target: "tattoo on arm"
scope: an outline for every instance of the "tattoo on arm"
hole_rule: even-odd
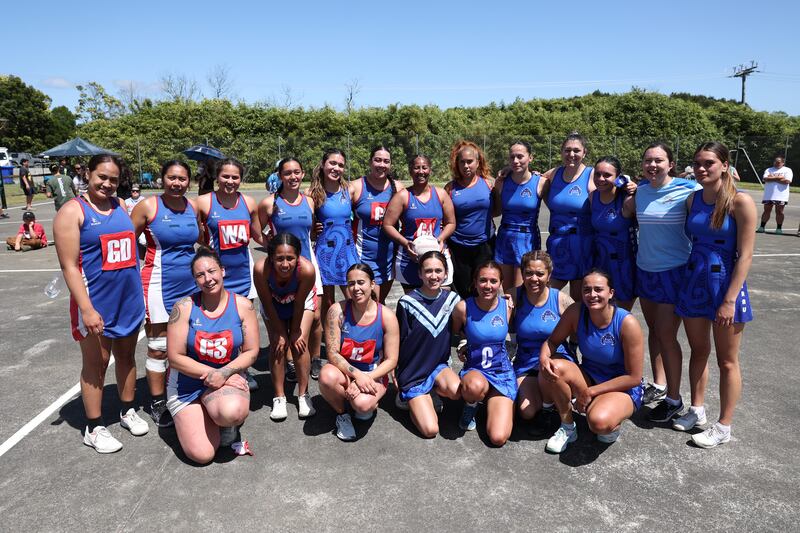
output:
[[[168,324],[172,324],[177,322],[180,318],[181,314],[180,309],[178,304],[176,303],[173,307],[169,317]]]
[[[243,322],[241,326],[242,334],[242,340],[244,341],[246,338],[246,326]]]
[[[355,369],[352,365],[348,365],[348,371],[352,374],[356,371],[356,367]]]

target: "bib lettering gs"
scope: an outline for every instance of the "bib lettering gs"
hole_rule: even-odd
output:
[[[104,234],[99,236],[101,242],[102,256],[102,271],[108,271],[119,270],[136,266],[136,260],[134,244],[135,236],[132,231],[117,232],[119,233]]]
[[[248,223],[243,221],[233,221],[223,220],[218,222],[219,228],[219,246],[221,250],[235,249],[248,244],[250,239],[250,227]]]
[[[233,335],[230,329],[218,332],[211,332],[197,331],[195,335],[195,345],[194,347],[200,361],[218,364],[225,364],[230,361],[234,344],[233,339]]]

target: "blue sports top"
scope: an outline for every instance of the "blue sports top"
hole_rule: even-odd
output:
[[[591,213],[589,203],[589,181],[593,168],[587,166],[579,176],[573,181],[568,183],[563,179],[564,167],[559,167],[556,171],[551,183],[547,196],[546,202],[550,212],[550,222],[549,227],[551,233],[564,234],[576,232],[581,233],[591,233]]]
[[[523,285],[517,289],[517,305],[514,315],[514,324],[517,335],[517,352],[514,361],[514,368],[519,371],[526,371],[532,369],[538,369],[541,346],[553,332],[561,317],[559,302],[559,291],[550,288],[546,302],[540,308],[534,305],[529,301]],[[565,355],[569,353],[563,342],[556,350],[557,354]]]
[[[579,348],[583,358],[580,366],[592,379],[596,383],[601,383],[620,376],[626,374],[623,346],[621,336],[622,321],[631,313],[616,306],[610,324],[606,327],[601,329],[594,325],[585,306],[581,303],[577,333]]]
[[[690,235],[694,247],[702,246],[719,254],[724,263],[730,267],[735,259],[737,247],[737,226],[735,218],[728,213],[720,229],[713,229],[710,224],[715,205],[706,203],[703,199],[702,189],[694,193],[691,209],[686,221],[686,231]]]
[[[464,326],[464,331],[468,344],[468,356],[464,368],[473,368],[485,371],[505,371],[508,367],[508,357],[505,347],[505,342],[509,326],[507,318],[507,304],[505,298],[500,298],[494,309],[487,312],[479,308],[473,297],[466,299],[466,320]]]
[[[297,204],[289,204],[280,194],[276,194],[274,200],[273,212],[270,218],[270,225],[274,235],[283,232],[287,232],[297,237],[301,243],[301,256],[312,262],[311,238],[310,234],[313,221],[313,214],[306,195],[300,193]]]
[[[342,187],[339,191],[332,193],[326,192],[326,200],[324,204],[316,208],[316,216],[318,221],[324,225],[348,225],[351,223],[352,211],[352,206],[350,197],[348,192]]]
[[[635,217],[627,218],[623,217],[623,204],[626,197],[622,192],[618,192],[612,202],[608,204],[603,203],[600,197],[600,191],[594,191],[591,204],[591,222],[596,235],[609,240],[619,241],[627,243],[631,240],[631,230],[636,227],[636,221]]]
[[[470,187],[464,187],[454,180],[451,187],[450,194],[453,203],[456,221],[456,229],[449,239],[459,245],[466,246],[477,246],[487,241],[494,234],[494,227],[491,215],[491,191],[485,178],[479,176]]]
[[[208,230],[209,245],[219,256],[225,271],[225,288],[251,299],[256,296],[252,278],[253,260],[249,249],[251,216],[246,203],[241,193],[237,193],[237,201],[233,208],[229,209],[223,206],[218,200],[216,191],[211,193],[210,211],[207,218],[204,222]]]
[[[656,190],[649,182],[642,183],[637,189],[635,200],[636,206],[636,215],[639,227],[639,242],[637,256],[637,266],[646,272],[661,272],[681,266],[687,262],[691,248],[691,242],[684,229],[687,213],[686,200],[690,194],[701,186],[695,182],[681,178],[673,178],[670,182]]]
[[[435,187],[430,186],[430,197],[427,202],[423,202],[408,188],[408,203],[402,214],[402,234],[407,240],[412,241],[417,237],[424,235],[438,237],[441,232],[441,223],[443,215],[443,210],[437,193]]]
[[[538,229],[538,218],[541,200],[537,193],[539,182],[541,178],[538,174],[532,174],[528,182],[518,185],[509,175],[504,179],[501,194],[502,216],[501,225],[524,226],[533,229]]]
[[[354,206],[356,219],[355,233],[357,250],[362,260],[366,259],[375,263],[380,266],[390,265],[394,258],[395,244],[382,230],[382,222],[387,206],[393,195],[391,184],[381,191],[374,189],[368,182],[367,178],[362,176],[362,191]]]
[[[351,306],[349,300],[345,305],[343,322],[341,328],[341,338],[340,354],[353,366],[365,372],[375,369],[381,361],[383,353],[383,332],[382,315],[383,305],[379,303],[375,318],[372,322],[362,325],[356,323],[353,317]]]

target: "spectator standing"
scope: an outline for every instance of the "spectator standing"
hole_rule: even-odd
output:
[[[71,178],[62,172],[62,166],[53,163],[49,168],[53,175],[46,183],[45,195],[49,198],[53,198],[56,212],[69,200],[75,197],[77,193],[75,186]]]
[[[130,215],[136,205],[144,199],[141,195],[140,186],[138,183],[134,183],[130,189],[130,197],[125,200],[125,204],[128,214]]]
[[[86,167],[81,164],[76,163],[72,170],[74,170],[73,183],[78,192],[78,196],[84,196],[88,191],[88,183],[86,177]]]
[[[766,225],[770,219],[773,207],[775,207],[777,228],[774,234],[782,234],[782,225],[784,221],[784,208],[788,204],[790,191],[790,187],[793,177],[793,173],[791,169],[785,166],[785,159],[781,156],[777,156],[774,160],[773,166],[767,169],[763,174],[764,186],[764,192],[762,200],[763,208],[763,212],[761,218],[760,226],[757,230],[757,233],[764,233]],[[800,235],[800,229],[797,234]]]
[[[26,198],[26,211],[30,211],[32,208],[32,202],[35,191],[35,186],[29,170],[29,159],[22,159],[20,163],[21,165],[19,171],[20,186]]]
[[[5,219],[10,218],[8,214],[3,211],[7,208],[7,203],[5,195],[4,184],[4,178],[0,177],[0,219]]]

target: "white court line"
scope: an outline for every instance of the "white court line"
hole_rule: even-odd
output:
[[[0,222],[0,225],[7,225],[19,224],[23,223],[20,221],[3,221],[5,222]],[[53,219],[36,219],[36,222],[48,222],[53,221]]]
[[[45,205],[53,205],[53,204],[52,200],[44,202],[31,204],[32,207],[40,206]],[[14,207],[9,207],[4,210],[7,211],[16,209],[19,209],[24,210],[26,206],[12,206]]]
[[[10,450],[39,425],[80,392],[80,382],[79,382],[63,394],[34,418],[26,424],[7,440],[0,445],[0,457]],[[137,338],[137,344],[145,335],[145,331],[141,330]],[[109,368],[114,364],[115,360],[111,355],[108,366]]]
[[[753,257],[795,257],[800,256],[800,253],[778,253],[774,254],[754,254]]]
[[[8,269],[6,270],[0,270],[0,273],[17,273],[38,272],[61,272],[61,269]]]

